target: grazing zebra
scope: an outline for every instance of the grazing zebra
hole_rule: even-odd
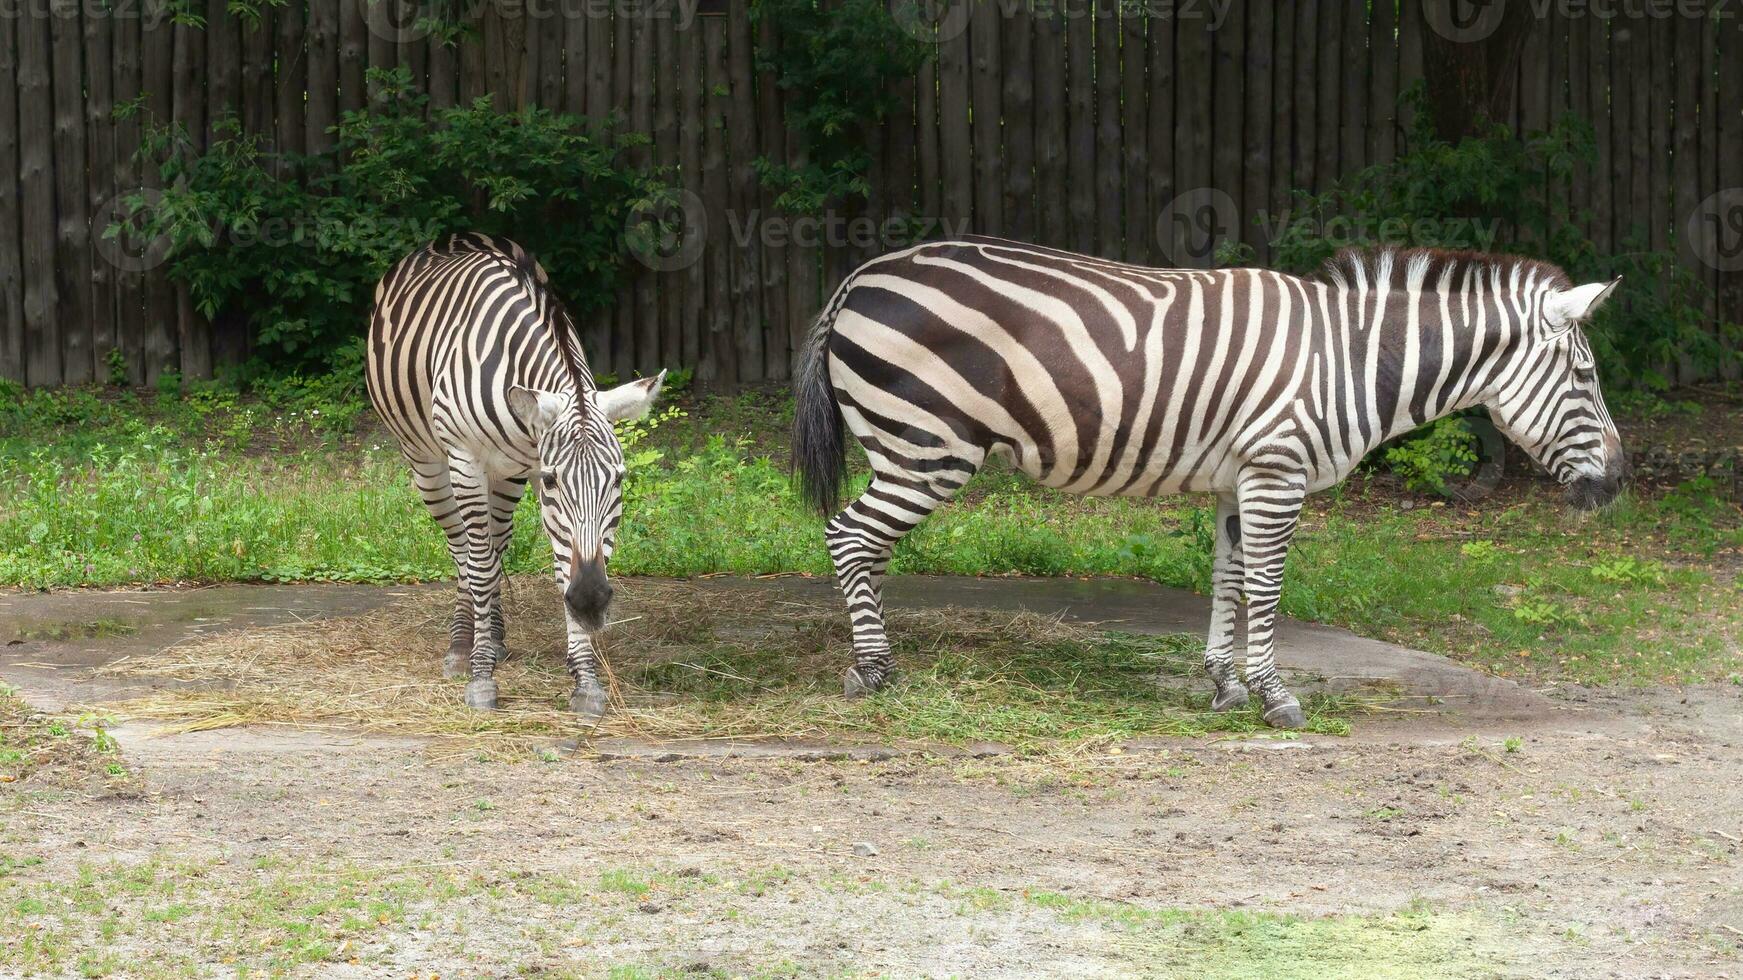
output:
[[[658,392],[665,373],[604,391],[596,388],[567,312],[553,293],[541,266],[512,241],[461,233],[421,249],[396,263],[377,287],[369,334],[367,380],[372,403],[398,439],[424,502],[443,531],[458,572],[458,596],[444,668],[450,678],[470,672],[464,702],[473,708],[492,709],[498,701],[494,669],[505,653],[501,594],[504,552],[511,536],[513,514],[529,478],[537,477],[543,524],[551,540],[567,621],[567,666],[575,682],[571,710],[597,718],[607,704],[589,634],[601,630],[612,591],[605,573],[621,511],[624,457],[611,423],[645,414]]]
[[[867,490],[827,523],[827,542],[852,619],[855,660],[843,682],[849,697],[876,690],[893,669],[880,589],[895,542],[959,490],[993,453],[1043,484],[1082,494],[1148,496],[1195,490],[1217,495],[1212,607],[1204,664],[1216,688],[1213,708],[1232,709],[1257,692],[1269,725],[1299,728],[1306,717],[1273,665],[1273,630],[1286,553],[1306,495],[1341,482],[1371,448],[1451,411],[1484,405],[1503,431],[1568,487],[1572,504],[1595,508],[1615,496],[1624,471],[1620,441],[1599,393],[1591,349],[1579,327],[1616,284],[1573,286],[1558,268],[1521,258],[1423,250],[1347,251],[1331,261],[1318,281],[1257,269],[1193,271],[1144,268],[988,237],[925,244],[872,260],[847,277],[816,321],[799,370],[793,458],[808,498],[826,515],[836,510],[845,472],[844,424],[868,455],[873,477]],[[1246,598],[1246,683],[1233,664],[1238,605]]]

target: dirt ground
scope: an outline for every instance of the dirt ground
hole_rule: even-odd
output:
[[[0,786],[0,974],[228,975],[250,968],[323,976],[1370,976],[1742,977],[1743,686],[1638,691],[1524,690],[1472,674],[1466,690],[1487,693],[1434,711],[1364,714],[1349,737],[1154,739],[1033,757],[974,747],[580,744],[514,762],[433,754],[419,741],[320,730],[234,729],[155,737],[138,725],[117,730],[126,781]],[[253,619],[311,614],[273,599],[110,638],[52,624],[90,621],[91,598],[0,596],[0,674],[38,708],[100,702],[116,694],[86,670],[136,644]],[[335,591],[313,605],[329,612],[368,605],[367,594]],[[1456,685],[1460,668],[1436,659],[1415,684]]]

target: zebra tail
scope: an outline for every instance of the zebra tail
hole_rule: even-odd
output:
[[[828,349],[835,316],[849,287],[845,282],[812,324],[795,382],[795,413],[792,442],[791,465],[798,476],[804,499],[826,517],[838,509],[847,474],[843,418],[835,397],[828,364]]]

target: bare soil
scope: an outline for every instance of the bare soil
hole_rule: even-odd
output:
[[[255,728],[154,737],[135,727],[117,732],[134,787],[0,785],[0,973],[90,969],[122,975],[181,972],[184,961],[221,976],[251,963],[308,975],[570,975],[1213,976],[1743,976],[1737,953],[1743,937],[1743,687],[1520,691],[1499,698],[1509,710],[1365,715],[1348,738],[1152,739],[1039,758],[985,751],[700,744],[587,746],[517,762],[432,755],[423,742],[311,729]],[[85,668],[153,632],[47,638],[37,637],[0,652],[0,672],[28,698],[116,693],[82,685]],[[311,883],[339,898],[359,888],[384,903],[351,923],[332,911],[306,917],[328,946],[299,945],[305,934],[252,911]],[[120,885],[71,918],[52,906],[81,874],[141,863],[176,869],[173,886]],[[16,596],[0,615],[25,622]],[[230,922],[261,923],[232,935]],[[57,960],[49,934],[69,949]]]

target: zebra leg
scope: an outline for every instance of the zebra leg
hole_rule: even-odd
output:
[[[1215,546],[1210,617],[1204,665],[1217,690],[1211,708],[1219,712],[1240,708],[1247,703],[1249,692],[1236,675],[1233,658],[1244,572],[1238,507],[1234,495],[1219,495],[1215,515]]]
[[[1243,478],[1237,487],[1240,537],[1247,602],[1247,638],[1246,685],[1262,699],[1264,720],[1274,728],[1301,728],[1306,718],[1296,698],[1285,688],[1277,671],[1273,656],[1275,621],[1287,553],[1305,496],[1305,483],[1299,476],[1263,471]]]
[[[465,694],[465,703],[470,707],[487,710],[496,708],[498,693],[493,671],[501,658],[501,637],[503,633],[501,598],[503,571],[496,533],[491,517],[490,481],[479,463],[450,456],[450,479],[460,519],[464,526],[466,555],[463,573],[467,581],[472,602],[474,645],[469,658],[470,678]]]
[[[895,543],[938,507],[954,496],[961,484],[923,477],[879,474],[864,493],[826,525],[826,540],[835,567],[838,585],[850,609],[855,663],[844,675],[844,693],[851,698],[875,692],[888,680],[894,666],[886,632],[882,602],[882,584]],[[972,475],[976,466],[966,460],[950,460],[954,467]]]
[[[512,537],[514,513],[524,492],[527,481],[524,477],[507,478],[493,477],[489,480],[490,494],[490,514],[494,545],[500,560],[506,559],[506,550]],[[492,638],[499,661],[507,658],[505,618],[499,616],[496,620],[498,631]]]
[[[415,460],[411,461],[414,483],[425,505],[444,533],[451,556],[457,567],[457,583],[456,606],[450,629],[450,645],[444,657],[444,676],[451,678],[465,676],[473,646],[474,613],[466,568],[466,532],[452,490],[448,463]]]

